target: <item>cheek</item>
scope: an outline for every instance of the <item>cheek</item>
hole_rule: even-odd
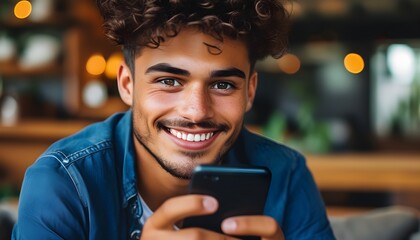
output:
[[[135,101],[135,106],[136,110],[141,112],[143,115],[147,115],[149,121],[154,121],[160,116],[166,113],[171,109],[177,105],[178,97],[174,94],[151,93],[147,93],[149,94],[144,94],[137,97]]]
[[[153,109],[164,109],[169,107],[176,104],[173,104],[177,101],[177,97],[176,94],[166,94],[159,93],[155,94],[150,94],[145,97],[146,98],[140,99],[140,104],[144,105],[146,108]]]
[[[224,99],[215,102],[215,108],[218,113],[224,118],[228,120],[233,125],[242,123],[243,118],[246,108],[246,103],[244,99],[245,98],[237,97],[233,97],[228,99]]]

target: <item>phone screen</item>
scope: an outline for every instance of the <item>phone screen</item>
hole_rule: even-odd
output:
[[[265,203],[271,179],[271,173],[267,168],[250,166],[225,166],[201,165],[196,167],[190,183],[190,187],[189,192],[193,194],[203,194],[215,197],[219,203],[219,208],[216,213],[210,215],[190,217],[184,220],[183,227],[199,227],[222,233],[221,226],[222,221],[226,218],[234,216],[249,215],[263,215]],[[248,237],[240,237],[243,239],[253,239]]]

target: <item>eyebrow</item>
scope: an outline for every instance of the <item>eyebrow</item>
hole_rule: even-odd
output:
[[[233,67],[231,68],[220,70],[216,70],[211,72],[210,76],[213,78],[218,77],[229,77],[234,76],[245,79],[246,77],[245,73],[242,71],[236,68]]]
[[[156,72],[164,72],[178,75],[189,76],[191,75],[189,71],[185,70],[180,68],[174,67],[167,63],[160,63],[149,67],[146,71],[146,75],[147,73]]]
[[[190,72],[184,69],[179,68],[169,65],[171,64],[165,63],[160,63],[149,67],[146,71],[146,75],[147,73],[156,72],[164,72],[179,75],[186,76],[190,76],[191,74]],[[246,77],[245,73],[237,68],[233,67],[231,68],[216,70],[211,72],[210,75],[211,78],[224,77],[229,77],[234,76],[245,79]]]

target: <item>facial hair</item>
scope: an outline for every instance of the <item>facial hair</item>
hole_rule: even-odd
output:
[[[181,179],[191,179],[194,168],[197,166],[197,160],[206,155],[207,151],[194,152],[186,151],[181,151],[181,154],[188,158],[188,164],[183,163],[179,164],[168,160],[161,156],[157,153],[152,151],[152,150],[149,146],[150,144],[147,136],[142,136],[138,130],[134,127],[133,127],[133,131],[135,138],[144,148],[166,172],[175,177]],[[160,120],[157,125],[158,131],[162,131],[167,126],[174,126],[191,127],[194,125],[204,128],[216,128],[221,130],[219,131],[227,131],[228,127],[224,125],[219,124],[219,125],[211,122],[193,123],[187,122],[183,120]],[[222,155],[225,154],[221,152],[211,161],[215,164],[220,164],[222,160]],[[232,145],[232,141],[228,141],[226,144]],[[136,126],[134,123],[134,118],[132,121],[134,126]]]

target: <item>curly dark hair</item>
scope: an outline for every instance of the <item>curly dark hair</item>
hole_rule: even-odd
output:
[[[247,44],[251,66],[253,67],[256,61],[270,55],[276,58],[282,57],[286,49],[289,20],[289,16],[281,0],[95,0],[104,19],[104,25],[105,35],[117,44],[122,46],[125,58],[131,70],[134,71],[134,57],[142,47],[151,47],[156,48],[167,38],[176,36],[182,28],[191,26],[196,27],[201,31],[223,42],[223,37],[242,40]]]

